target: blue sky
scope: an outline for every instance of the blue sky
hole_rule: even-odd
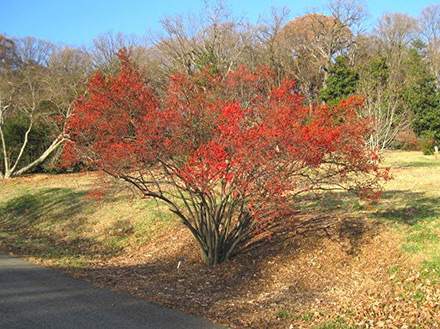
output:
[[[144,34],[149,30],[156,31],[160,30],[160,19],[166,16],[172,16],[179,13],[198,12],[203,8],[203,0],[158,0],[154,1],[146,0],[38,0],[0,0],[0,32],[12,37],[33,36],[56,43],[62,42],[69,45],[76,46],[89,43],[97,36],[108,31],[121,32],[128,34]],[[269,11],[272,6],[286,6],[290,8],[292,18],[305,13],[308,8],[317,7],[328,1],[316,0],[267,0],[263,1],[241,0],[228,0],[228,5],[236,16],[244,15],[254,24],[257,20],[259,15]],[[414,16],[418,16],[421,9],[430,4],[439,3],[435,0],[408,0],[404,1],[390,0],[366,0],[365,2],[373,20],[377,19],[384,12],[402,12]]]

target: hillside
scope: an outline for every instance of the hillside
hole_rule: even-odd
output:
[[[109,180],[107,189],[98,193],[94,189],[97,173],[55,175],[35,175],[0,181],[0,252],[13,254],[108,288],[126,292],[189,313],[202,315],[220,323],[242,328],[339,328],[372,327],[403,328],[423,327],[438,328],[440,322],[440,159],[415,152],[391,152],[386,154],[384,165],[389,166],[394,179],[387,183],[380,203],[372,205],[363,203],[344,193],[328,194],[320,204],[312,194],[300,203],[297,225],[293,231],[280,230],[267,241],[257,241],[229,262],[210,267],[201,263],[197,247],[184,227],[176,223],[164,207],[154,201],[140,199],[131,191]]]

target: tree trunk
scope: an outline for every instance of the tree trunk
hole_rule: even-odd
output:
[[[252,229],[247,225],[248,221],[240,223],[233,230],[226,232],[218,232],[213,224],[210,231],[198,232],[200,239],[198,239],[201,252],[201,256],[204,263],[210,266],[222,263],[229,260],[235,250],[248,240],[252,233]]]

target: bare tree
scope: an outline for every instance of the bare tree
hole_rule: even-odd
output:
[[[21,174],[40,163],[58,146],[62,143],[62,138],[56,138],[54,142],[41,157],[41,161],[29,164],[19,170],[19,166],[29,141],[29,136],[33,128],[45,113],[42,109],[45,102],[50,100],[46,91],[44,90],[42,81],[43,77],[41,71],[34,67],[30,67],[20,71],[19,76],[2,77],[2,83],[0,89],[0,101],[1,105],[0,112],[0,135],[3,160],[3,171],[0,175],[0,179],[4,179]],[[19,121],[25,125],[25,130],[21,145],[10,145],[6,134],[4,128],[9,121]]]
[[[47,41],[38,39],[34,37],[25,37],[23,38],[15,38],[14,43],[17,49],[18,54],[22,63],[26,65],[35,65],[46,66],[51,54],[55,49],[55,45]]]
[[[368,140],[369,147],[374,150],[383,150],[389,147],[395,140],[399,132],[403,131],[411,125],[412,121],[412,111],[405,103],[402,94],[403,86],[397,86],[390,71],[385,58],[377,58],[371,62],[369,67],[361,73],[362,77],[360,82],[358,91],[364,98],[364,106],[362,110],[362,115],[371,119],[372,128],[372,132]]]
[[[258,28],[257,33],[258,40],[260,44],[261,52],[260,64],[268,64],[277,75],[280,80],[284,77],[291,75],[291,66],[292,62],[291,53],[291,47],[284,37],[282,31],[289,18],[290,10],[286,7],[278,8],[272,7],[269,17],[264,17],[260,26]]]
[[[408,53],[412,43],[418,36],[417,21],[413,18],[403,14],[384,14],[374,30],[375,34],[364,38],[364,44],[369,51],[364,52],[364,60],[359,64],[361,77],[358,91],[365,99],[364,115],[372,118],[373,131],[368,142],[371,149],[386,149],[395,141],[397,134],[410,126],[413,118],[413,111],[403,97],[403,92],[411,79],[403,67],[403,63],[408,57]]]
[[[437,81],[438,87],[440,84],[440,5],[438,4],[436,5],[431,5],[423,9],[419,21],[420,29],[423,40],[427,45],[427,53],[430,66],[432,73],[437,77]]]
[[[21,66],[22,62],[17,52],[17,48],[15,42],[11,39],[5,36],[0,34],[0,74],[4,74],[8,72],[17,70]]]
[[[418,27],[417,20],[405,14],[395,13],[383,15],[380,19],[377,26],[374,31],[377,36],[377,40],[379,45],[379,50],[382,54],[384,56],[388,58],[388,62],[392,70],[399,70],[402,63],[406,57],[411,44],[418,36]]]
[[[211,3],[206,1],[204,13],[197,15],[191,14],[184,16],[168,17],[162,20],[162,23],[165,33],[156,37],[155,44],[156,53],[162,60],[162,68],[166,74],[178,71],[192,74],[201,69],[207,67],[227,75],[235,65],[239,64],[253,37],[253,31],[249,24],[245,24],[242,20],[233,18],[231,13],[221,1]]]
[[[311,13],[301,17],[297,18],[286,25],[283,30],[284,35],[291,48],[294,65],[294,73],[297,79],[301,83],[303,91],[307,96],[311,102],[317,98],[318,91],[325,87],[325,82],[330,68],[336,56],[347,53],[354,44],[356,39],[356,35],[361,29],[362,23],[366,14],[362,5],[355,1],[347,0],[337,0],[328,3],[325,7],[327,14],[315,13]]]
[[[106,74],[115,74],[119,66],[119,64],[116,53],[122,48],[128,49],[132,53],[134,61],[138,61],[145,52],[145,40],[137,35],[126,35],[120,32],[116,33],[110,31],[100,35],[92,41],[92,45],[89,47],[83,47],[82,51],[87,54],[90,60],[90,65],[92,70],[99,71]]]
[[[77,52],[68,48],[58,50],[54,47],[51,53],[44,61],[45,65],[36,64],[36,60],[25,60],[19,70],[4,72],[0,80],[0,152],[3,161],[0,166],[0,179],[22,175],[40,164],[56,151],[66,138],[65,131],[65,123],[72,110],[72,102],[83,88],[86,72]],[[32,159],[25,161],[23,160],[29,146],[31,136],[36,128],[42,125],[49,127],[46,132],[51,135],[51,142],[46,145],[40,145],[42,152]],[[21,53],[21,49],[17,49],[17,53],[24,59],[28,58],[28,49],[33,49],[33,54],[40,54],[45,53],[45,48],[39,50],[37,45],[47,45],[39,41],[34,44],[25,43],[30,47],[25,47],[25,54]],[[13,123],[18,123],[24,129],[18,140],[11,140],[6,131]],[[32,39],[26,38],[26,42]]]

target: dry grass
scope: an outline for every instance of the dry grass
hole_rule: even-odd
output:
[[[95,172],[63,175],[34,175],[0,182],[0,193],[2,197],[0,204],[0,247],[41,259],[54,266],[85,266],[88,262],[97,258],[113,257],[129,249],[135,249],[161,233],[165,228],[173,223],[170,216],[156,202],[149,200],[141,200],[127,189],[118,188],[106,191],[105,195],[97,199],[93,195],[99,177]]]
[[[88,198],[95,185],[97,174],[37,175],[0,182],[0,249],[30,258],[37,262],[56,267],[73,275],[112,289],[123,291],[190,313],[202,315],[234,327],[265,328],[349,328],[362,327],[412,328],[419,327],[434,328],[439,326],[440,302],[440,159],[413,152],[392,152],[385,155],[385,164],[392,167],[393,179],[385,187],[383,200],[378,205],[368,206],[343,193],[329,195],[319,204],[312,198],[301,203],[304,215],[299,216],[297,229],[292,232],[279,232],[263,245],[258,244],[227,262],[213,267],[207,267],[200,262],[197,248],[187,231],[175,222],[160,205],[148,200],[140,200],[124,189],[114,189],[99,201]],[[185,260],[178,271],[175,265],[183,256]]]

